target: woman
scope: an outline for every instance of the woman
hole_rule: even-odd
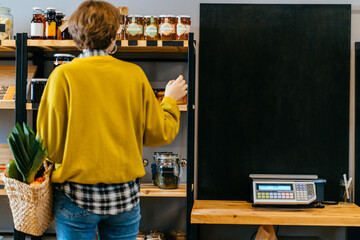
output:
[[[187,94],[187,85],[182,76],[169,82],[166,87],[164,100],[159,104],[147,79],[141,68],[131,63],[122,61],[108,55],[116,50],[115,41],[116,33],[120,26],[120,14],[113,5],[102,1],[84,1],[72,15],[69,22],[69,28],[75,43],[83,52],[71,62],[56,68],[49,77],[39,108],[37,126],[38,132],[49,152],[49,159],[55,163],[55,169],[52,174],[52,181],[54,185],[54,202],[57,239],[94,239],[97,227],[100,239],[135,239],[138,232],[140,216],[139,199],[139,178],[145,174],[142,159],[142,146],[157,146],[171,143],[178,133],[180,112],[175,102]]]

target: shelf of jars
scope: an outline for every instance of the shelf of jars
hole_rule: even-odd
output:
[[[161,40],[117,40],[116,43],[118,47],[118,52],[170,52],[186,53],[188,46],[188,40],[173,40],[169,41]],[[27,42],[28,47],[36,47],[44,49],[46,51],[77,51],[76,47],[73,40],[30,40],[30,38]],[[16,40],[0,40],[0,51],[15,51],[16,45]]]

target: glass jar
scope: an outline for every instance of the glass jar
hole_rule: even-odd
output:
[[[41,78],[37,79],[32,79],[31,82],[31,102],[34,103],[40,103],[41,98],[46,85],[48,79],[46,78]]]
[[[139,15],[128,15],[126,19],[126,31],[125,35],[127,40],[141,40],[143,37],[143,16]]]
[[[10,8],[0,7],[0,40],[8,39],[12,39],[13,37],[13,17],[10,12]]]
[[[48,39],[57,39],[57,28],[56,13],[56,9],[54,8],[49,8],[51,7],[47,8],[47,17],[45,23],[45,38]]]
[[[61,36],[60,38],[61,40],[65,40],[72,39],[72,37],[70,33],[69,34],[68,23],[68,18],[66,17],[65,16],[62,20],[63,23],[59,28]]]
[[[152,230],[151,229],[150,234],[146,235],[146,239],[150,239],[165,240],[166,238],[165,233],[162,231],[156,230]]]
[[[171,230],[169,233],[168,240],[185,240],[186,238],[186,233],[184,231],[178,230]]]
[[[70,62],[71,60],[75,58],[75,56],[70,54],[66,54],[60,53],[58,54],[54,54],[55,59],[54,62],[54,68],[55,68],[60,65]]]
[[[178,154],[170,153],[172,154],[162,154],[158,156],[157,160],[157,164],[156,183],[158,187],[165,189],[175,189],[179,187],[181,170],[181,162]]]
[[[160,15],[159,18],[159,36],[160,40],[175,40],[176,38],[176,27],[177,21],[176,16],[172,15]]]
[[[158,17],[156,16],[145,16],[144,19],[144,39],[147,40],[157,40],[158,38],[158,25],[159,27]]]
[[[157,187],[157,173],[158,157],[161,156],[163,154],[172,154],[172,152],[154,152],[153,157],[153,161],[151,165],[152,177],[152,181],[155,187],[156,185]]]
[[[33,17],[31,23],[31,38],[34,39],[43,39],[44,37],[44,23],[42,15],[43,11],[42,9],[38,7],[34,7],[33,10]]]
[[[190,16],[180,15],[181,16],[177,16],[178,22],[177,20],[176,36],[177,40],[188,40],[189,32],[190,32],[191,18]]]
[[[125,38],[125,20],[126,16],[124,15],[120,15],[120,26],[117,32],[117,35],[116,40],[124,40]]]
[[[56,23],[57,27],[57,39],[60,40],[61,40],[61,39],[62,35],[61,37],[62,32],[60,31],[60,27],[63,23],[63,20],[65,16],[62,12],[58,11],[56,11],[56,21],[57,25]]]

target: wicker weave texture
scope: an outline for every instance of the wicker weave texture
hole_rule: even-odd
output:
[[[50,225],[54,219],[53,208],[53,198],[50,180],[50,168],[44,174],[45,181],[40,186],[32,187],[29,185],[11,178],[7,178],[4,174],[1,175],[4,182],[8,197],[9,197],[10,206],[12,213],[15,229],[24,233],[36,236],[41,236]]]

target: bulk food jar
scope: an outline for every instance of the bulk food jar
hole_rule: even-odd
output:
[[[154,152],[153,157],[153,161],[151,165],[152,175],[152,181],[155,186],[157,186],[157,168],[159,155],[160,157],[163,154],[172,154],[172,152]]]
[[[150,15],[144,17],[144,39],[147,40],[157,40],[158,38],[158,17],[156,16],[150,16]]]
[[[127,40],[141,40],[143,37],[143,16],[139,15],[128,15],[126,19],[126,30],[125,35]]]
[[[10,13],[10,8],[2,7],[0,7],[0,40],[8,39],[12,39],[13,33],[13,17]]]
[[[159,34],[160,40],[175,40],[176,38],[176,27],[177,21],[176,16],[172,15],[160,15],[159,18]]]
[[[180,160],[179,155],[177,154],[172,153],[170,154],[163,154],[159,155],[157,159],[156,178],[156,184],[159,188],[168,189],[175,189],[179,187],[181,172],[181,166],[185,167],[186,165],[186,160]]]

